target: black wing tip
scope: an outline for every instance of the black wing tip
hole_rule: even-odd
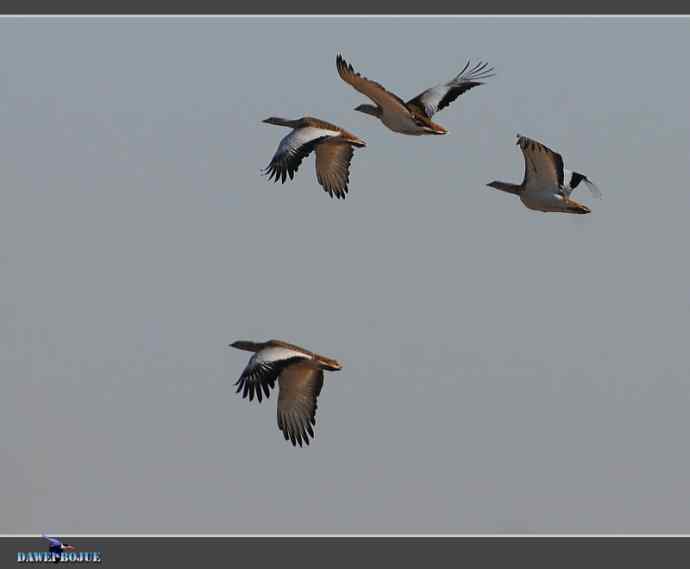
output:
[[[487,79],[495,76],[496,75],[494,66],[488,67],[488,62],[479,61],[470,69],[471,62],[471,58],[466,64],[462,71],[458,75],[459,78],[468,81],[475,81]]]
[[[267,177],[268,181],[272,181],[275,183],[279,181],[284,184],[289,176],[289,180],[293,180],[296,170],[294,170],[271,163],[265,168],[261,170],[261,174]]]
[[[344,200],[346,197],[348,192],[348,188],[335,189],[324,187],[325,192],[326,192],[332,200],[334,198],[339,200],[342,199]]]
[[[269,400],[270,391],[269,387],[273,387],[273,384],[267,384],[259,382],[255,383],[251,381],[251,379],[245,377],[241,377],[235,384],[237,388],[235,392],[237,394],[241,393],[242,398],[251,401],[256,397],[258,403],[261,403],[263,399]]]
[[[303,446],[310,446],[310,437],[307,430],[303,429],[300,431],[287,430],[283,430],[283,434],[286,441],[290,441],[293,447],[298,447],[303,448]],[[314,439],[313,429],[311,432],[311,438]]]
[[[326,192],[332,200],[334,198],[339,200],[341,199],[345,199],[348,192],[348,188],[333,189],[331,188],[324,188]]]
[[[269,181],[276,181],[272,179],[276,173],[276,170],[272,162],[269,165],[264,168],[260,170],[260,172],[262,176],[266,176]]]
[[[307,418],[299,418],[293,417],[285,419],[279,415],[278,422],[278,428],[282,433],[285,440],[290,442],[293,447],[299,446],[303,448],[303,445],[309,446],[310,442],[315,438],[315,433],[313,427],[316,424],[314,416]]]
[[[354,74],[355,72],[352,65],[346,61],[339,51],[336,57],[336,65],[339,72],[343,70],[347,70],[349,72]]]

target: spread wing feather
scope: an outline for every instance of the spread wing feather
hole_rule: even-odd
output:
[[[253,355],[240,377],[235,384],[237,388],[236,393],[242,393],[242,398],[248,398],[251,402],[255,395],[260,403],[264,395],[267,399],[280,373],[288,366],[296,362],[309,359],[308,355],[290,349],[270,347],[262,350]]]
[[[564,170],[564,182],[563,191],[565,195],[569,197],[573,190],[577,188],[582,181],[591,193],[594,198],[600,199],[602,198],[602,194],[599,188],[583,174],[565,169]]]
[[[317,406],[317,400],[323,385],[323,371],[308,362],[298,362],[284,369],[279,378],[279,393],[277,413],[278,428],[283,432],[285,439],[291,441],[292,446],[309,444],[309,439],[314,437],[313,427],[316,423],[315,417]]]
[[[277,150],[268,166],[262,172],[268,176],[269,180],[285,182],[288,177],[292,180],[303,159],[307,157],[314,149],[318,143],[338,133],[324,129],[312,127],[302,127],[292,131],[282,139]]]
[[[393,93],[385,89],[382,85],[367,78],[354,71],[352,65],[346,62],[340,54],[338,54],[336,60],[337,69],[340,77],[358,91],[363,94],[376,103],[382,109],[387,107],[396,112],[410,113],[402,99]]]
[[[559,188],[563,188],[564,172],[563,161],[562,156],[539,142],[524,136],[518,135],[518,139],[517,143],[520,147],[523,153],[525,161],[525,173],[523,184],[527,187],[547,187],[556,186]]]
[[[461,95],[467,91],[479,85],[483,84],[483,80],[494,76],[494,67],[488,67],[488,63],[479,62],[471,69],[469,60],[462,71],[456,76],[447,82],[435,86],[424,91],[414,98],[408,101],[407,105],[415,108],[430,118],[437,112],[444,109]]]
[[[336,139],[332,139],[319,144],[316,148],[316,171],[318,181],[325,190],[332,197],[334,196],[339,199],[344,199],[348,191],[349,171],[351,160],[354,152],[352,146],[348,143],[344,141]]]

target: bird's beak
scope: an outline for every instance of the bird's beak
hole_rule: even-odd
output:
[[[63,549],[67,551],[72,551],[76,549],[74,546],[70,545],[65,545],[64,544]]]

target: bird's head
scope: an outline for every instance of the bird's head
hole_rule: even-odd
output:
[[[239,340],[230,344],[229,347],[231,347],[242,350],[254,352],[258,351],[262,347],[258,344],[250,341]]]
[[[296,121],[291,120],[278,117],[269,117],[261,122],[268,124],[274,125],[281,126],[293,127],[295,125]]]
[[[379,118],[380,118],[381,114],[381,109],[376,106],[367,104],[363,104],[358,106],[353,110],[360,112]]]

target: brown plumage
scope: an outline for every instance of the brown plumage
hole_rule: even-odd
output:
[[[520,185],[498,181],[491,182],[487,186],[509,193],[517,195],[525,206],[530,209],[543,212],[557,212],[575,214],[587,214],[591,211],[588,207],[575,201],[570,197],[573,191],[583,182],[596,198],[601,198],[601,193],[597,187],[588,177],[583,174],[565,169],[563,159],[561,155],[540,142],[525,136],[517,135],[517,144],[522,151],[525,163],[525,171],[523,181]]]
[[[355,72],[351,64],[347,63],[339,53],[336,59],[336,67],[341,78],[355,89],[375,102],[377,106],[367,105],[360,105],[355,110],[377,117],[391,130],[407,135],[447,134],[447,129],[432,121],[431,117],[437,112],[445,108],[467,90],[482,84],[479,80],[493,76],[493,68],[487,68],[487,63],[480,63],[469,69],[469,61],[458,75],[449,81],[426,90],[407,102],[386,89],[382,85]]]
[[[313,427],[316,423],[317,400],[323,385],[323,370],[336,371],[343,368],[338,361],[315,353],[295,345],[278,340],[270,340],[266,342],[237,341],[229,346],[254,353],[236,384],[238,393],[242,392],[243,399],[249,397],[251,402],[256,394],[259,402],[268,397],[277,379],[279,386],[279,394],[277,410],[278,427],[283,433],[284,437],[295,445],[309,444],[309,438],[314,436]]]
[[[301,163],[313,150],[316,154],[316,172],[318,182],[331,197],[344,199],[348,191],[349,171],[354,147],[365,147],[366,143],[351,133],[331,123],[310,117],[293,120],[272,117],[263,121],[264,123],[288,127],[293,129],[281,142],[269,165],[263,172],[276,183],[279,179],[283,184],[288,177],[292,180]]]
[[[540,142],[527,137],[518,135],[516,144],[521,147],[525,161],[525,171],[523,179],[523,185],[525,185],[530,177],[540,175],[549,177],[555,180],[559,187],[563,187],[564,175],[564,163],[561,155]]]

